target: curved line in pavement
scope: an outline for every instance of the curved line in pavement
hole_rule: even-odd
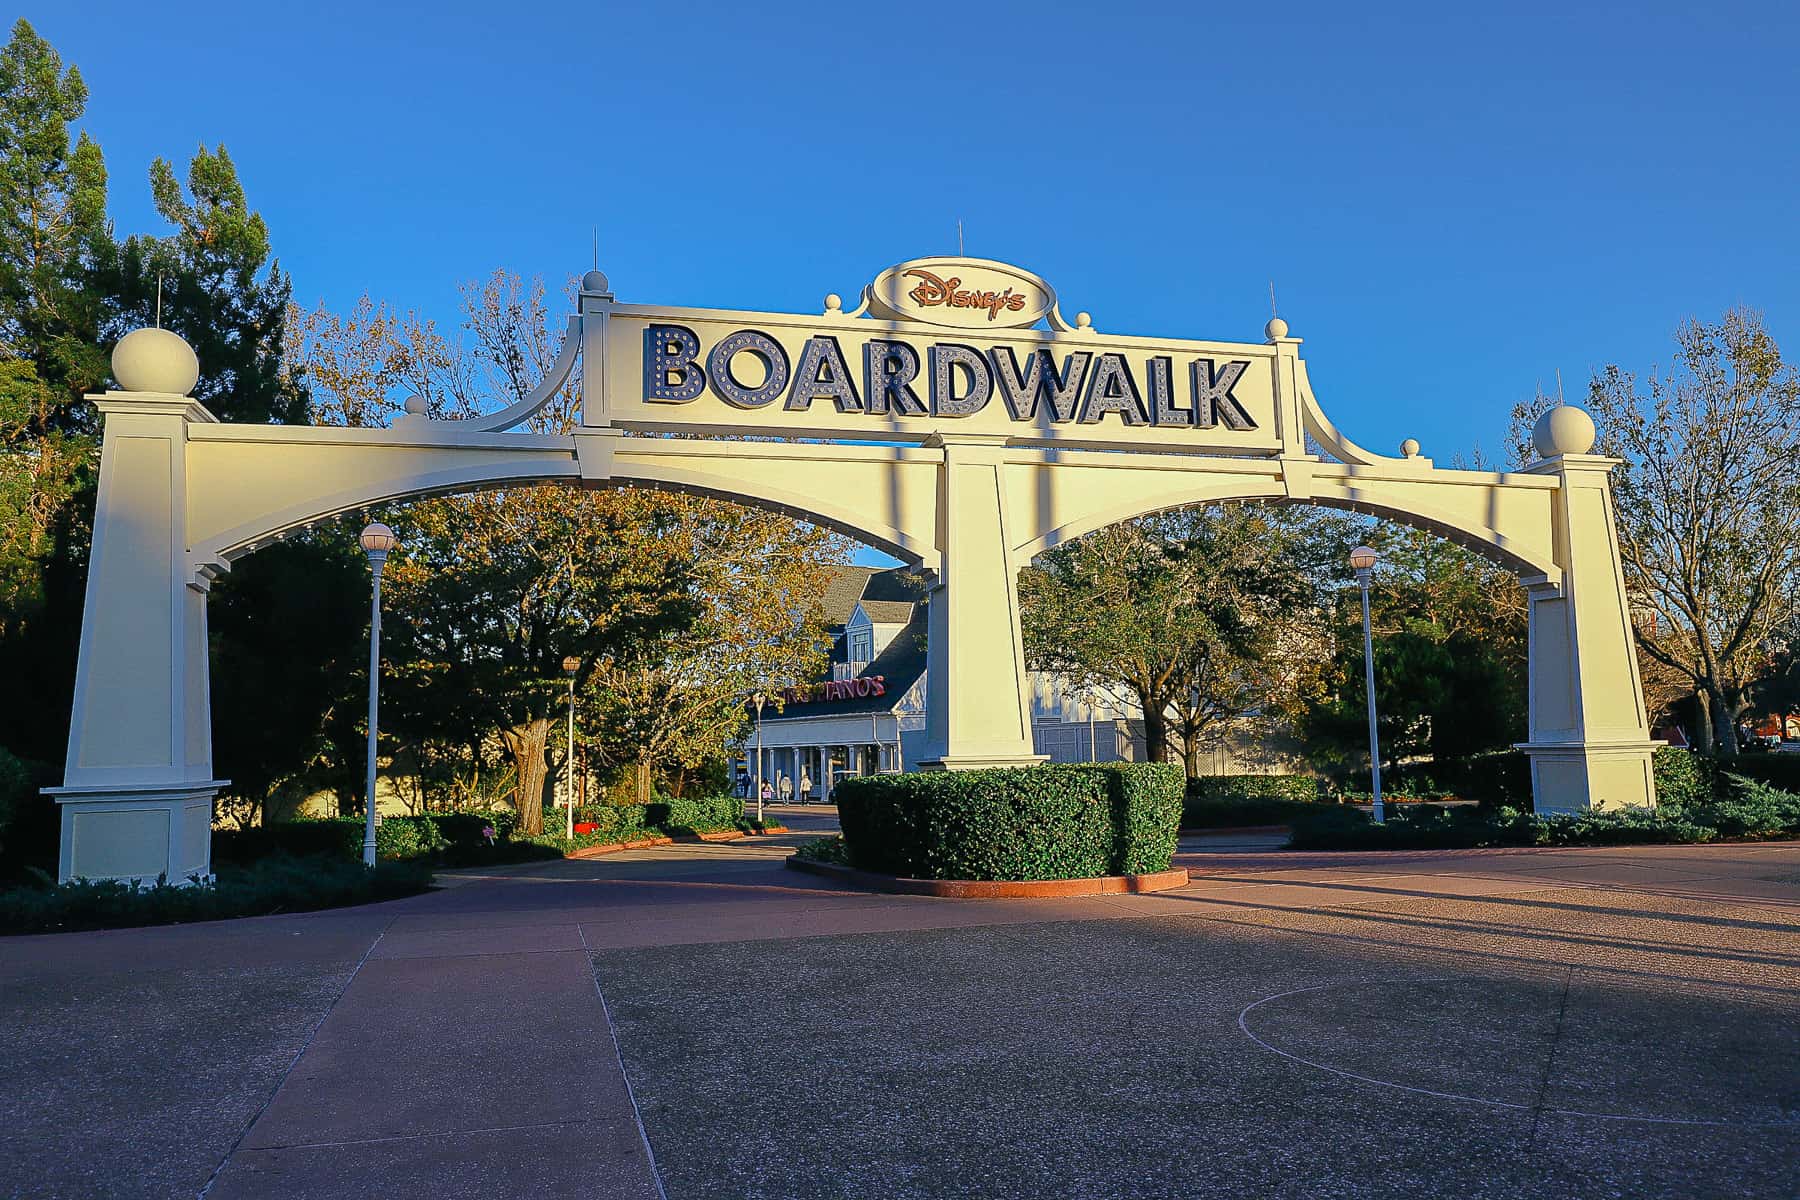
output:
[[[1289,997],[1330,989],[1395,983],[1414,984],[1445,981],[1460,981],[1461,976],[1341,981],[1293,989],[1256,1000],[1241,1010],[1237,1019],[1238,1028],[1248,1038],[1263,1049],[1294,1062],[1356,1082],[1434,1098],[1527,1112],[1536,1111],[1552,1115],[1600,1120],[1637,1122],[1670,1125],[1745,1128],[1785,1128],[1797,1124],[1792,1121],[1744,1122],[1602,1113],[1559,1108],[1546,1108],[1476,1096],[1438,1091],[1374,1078],[1306,1058],[1282,1049],[1257,1036],[1249,1027],[1247,1016],[1257,1008]]]

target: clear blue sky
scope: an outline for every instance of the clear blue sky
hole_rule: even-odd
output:
[[[1477,445],[1499,456],[1509,407],[1560,371],[1572,400],[1598,365],[1664,362],[1676,324],[1741,303],[1761,308],[1791,357],[1800,357],[1800,21],[1789,4],[928,4],[419,5],[33,3],[25,14],[90,81],[87,127],[106,150],[119,231],[158,231],[144,174],[154,154],[184,162],[199,142],[227,144],[304,303],[350,304],[362,292],[449,318],[458,282],[505,266],[558,283],[587,267],[596,226],[602,264],[622,299],[812,311],[828,290],[851,296],[879,269],[904,258],[953,250],[960,217],[970,253],[1029,266],[1106,331],[1257,340],[1273,282],[1327,410],[1352,438],[1388,453],[1409,434],[1440,460]]]

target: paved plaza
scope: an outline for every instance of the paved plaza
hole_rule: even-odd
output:
[[[1255,837],[1183,843],[1191,886],[1164,895],[986,902],[862,895],[782,868],[788,837],[446,875],[442,891],[366,908],[189,926],[1,940],[0,1195],[23,1197],[733,1197],[1792,1197],[1800,1186],[1800,844],[1308,855],[1267,851]],[[827,810],[793,815],[796,827],[828,828]]]

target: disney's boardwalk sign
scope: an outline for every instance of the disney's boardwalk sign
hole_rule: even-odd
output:
[[[1098,335],[1083,314],[1069,326],[1046,282],[1011,265],[970,259],[920,259],[890,268],[865,289],[862,306],[848,313],[831,298],[822,317],[616,304],[607,307],[605,347],[608,402],[614,425],[641,430],[684,431],[701,424],[769,435],[917,441],[946,430],[1004,436],[1015,445],[1069,441],[1129,447],[1273,454],[1280,450],[1273,347]]]
[[[63,786],[61,879],[207,878],[214,794],[206,590],[237,558],[340,513],[389,518],[406,534],[405,499],[496,486],[640,487],[722,497],[834,528],[917,567],[929,585],[924,743],[908,765],[952,769],[1038,762],[1018,611],[1017,571],[1043,551],[1124,520],[1190,505],[1228,501],[1324,504],[1407,522],[1464,543],[1516,572],[1530,597],[1529,757],[1538,812],[1652,803],[1651,749],[1607,484],[1612,460],[1592,455],[1593,424],[1573,408],[1549,412],[1533,438],[1540,460],[1511,472],[1440,469],[1408,438],[1396,458],[1354,444],[1325,416],[1287,323],[1271,319],[1256,342],[1172,340],[1102,334],[1084,312],[1067,321],[1050,286],[1031,272],[989,260],[925,257],[880,272],[849,308],[834,294],[807,316],[620,303],[600,270],[585,275],[558,360],[533,389],[506,408],[467,419],[434,420],[420,400],[387,429],[225,424],[190,397],[204,363],[170,330],[130,333],[113,354],[118,389],[94,398],[105,421],[70,739]],[[579,398],[580,423],[571,430],[522,430],[555,401]],[[878,678],[823,684],[822,693],[879,689]]]

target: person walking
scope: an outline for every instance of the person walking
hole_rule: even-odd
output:
[[[791,778],[783,772],[778,779],[778,790],[783,803],[788,802],[792,795],[793,785]]]
[[[798,803],[806,804],[811,802],[811,793],[813,785],[808,769],[803,766],[801,770],[797,799]]]
[[[773,803],[775,795],[774,789],[769,780],[765,779],[761,781],[760,792],[760,799],[764,805]]]

